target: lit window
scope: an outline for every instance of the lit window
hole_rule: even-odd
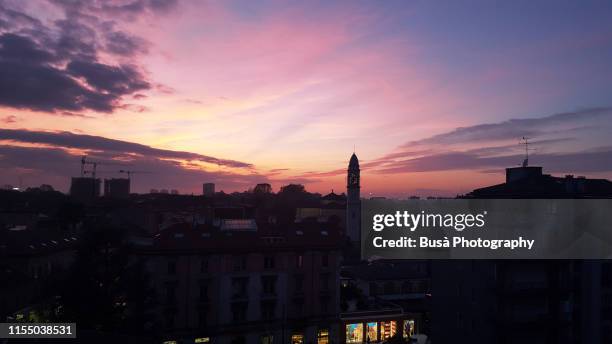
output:
[[[304,342],[304,338],[303,334],[299,333],[300,334],[293,334],[291,337],[291,344],[303,344]]]
[[[403,337],[404,339],[408,339],[409,338],[413,335],[415,334],[415,321],[413,320],[404,320]]]
[[[382,322],[380,323],[381,329],[381,339],[385,340],[390,338],[394,336],[396,334],[397,330],[397,326],[395,321],[385,321],[387,322]]]
[[[367,342],[373,341],[377,341],[378,339],[378,326],[377,322],[371,322],[367,323],[367,336],[366,338]]]
[[[363,335],[363,324],[361,323],[356,323],[354,324],[347,324],[346,327],[346,343],[363,343],[364,336]]]
[[[317,336],[317,344],[329,344],[329,330],[327,329],[319,329]]]

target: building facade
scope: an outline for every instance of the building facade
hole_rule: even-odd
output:
[[[216,343],[316,343],[320,344],[339,343],[340,333],[338,321],[339,307],[339,273],[341,257],[340,242],[340,231],[319,225],[306,229],[280,232],[259,228],[221,230],[211,227],[180,224],[164,230],[151,247],[138,249],[137,255],[145,257],[151,274],[158,299],[160,323],[164,330],[166,340],[180,342],[208,341]]]

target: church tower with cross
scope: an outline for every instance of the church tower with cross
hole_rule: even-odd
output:
[[[353,153],[348,166],[347,177],[347,207],[346,230],[346,234],[352,242],[358,245],[355,247],[360,247],[360,238],[361,230],[360,226],[361,222],[361,212],[360,189],[360,171],[358,158],[355,153]]]

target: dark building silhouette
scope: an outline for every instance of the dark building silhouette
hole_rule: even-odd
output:
[[[608,261],[580,260],[482,260],[448,261],[439,260],[432,262],[432,341],[436,343],[454,343],[458,342],[486,343],[612,343],[612,264]],[[542,173],[542,167],[529,166],[525,165],[506,169],[506,183],[477,189],[464,196],[468,198],[495,198],[499,199],[516,198],[612,198],[612,181],[571,176],[557,177]]]
[[[257,184],[253,190],[254,193],[264,193],[268,194],[272,192],[272,188],[270,184],[268,183],[259,183],[261,184]]]
[[[104,179],[104,194],[106,197],[117,198],[125,198],[129,197],[130,191],[130,179],[126,178],[113,178],[109,179]]]
[[[528,166],[506,168],[506,182],[501,184],[491,186],[477,189],[466,195],[466,197],[477,198],[608,198],[612,197],[612,182],[605,179],[590,179],[583,176],[575,177],[571,174],[564,177],[556,177],[542,173],[542,167]]]
[[[96,178],[86,177],[74,177],[71,179],[70,196],[79,201],[84,202],[88,202],[92,201],[100,196],[100,187],[101,183],[100,179]]]
[[[213,183],[204,183],[203,186],[203,196],[209,197],[213,197],[215,193],[215,184]]]

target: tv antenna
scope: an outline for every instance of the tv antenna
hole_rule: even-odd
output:
[[[529,147],[530,141],[529,143],[530,138],[528,137],[523,136],[520,142],[518,143],[525,146],[525,157],[522,164],[522,167],[526,167],[528,166],[529,152],[531,150],[536,150],[534,149]]]

